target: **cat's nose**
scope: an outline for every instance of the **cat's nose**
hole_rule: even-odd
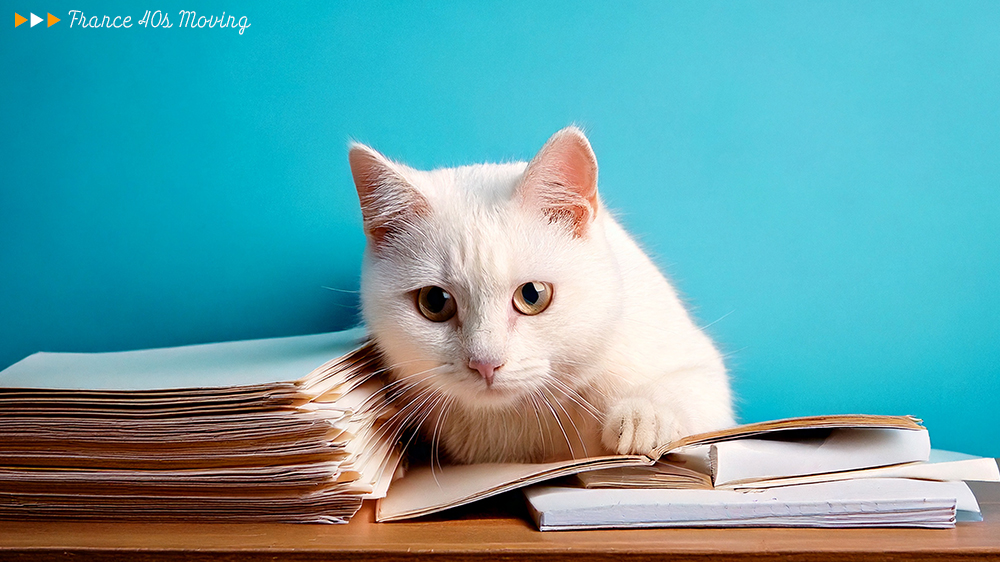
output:
[[[492,386],[495,370],[502,366],[502,362],[490,361],[480,361],[472,358],[469,363],[470,368],[479,372],[485,381],[488,387]]]

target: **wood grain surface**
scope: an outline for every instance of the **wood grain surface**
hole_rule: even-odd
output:
[[[949,530],[895,529],[792,529],[770,528],[726,529],[675,529],[614,531],[538,532],[527,518],[520,494],[510,494],[434,518],[398,523],[374,523],[372,506],[366,505],[350,524],[341,526],[276,524],[263,525],[100,522],[0,522],[0,560],[122,560],[137,561],[170,560],[353,560],[544,560],[548,561],[623,560],[943,560],[1000,559],[1000,484],[972,483],[985,515],[984,523],[961,523]]]

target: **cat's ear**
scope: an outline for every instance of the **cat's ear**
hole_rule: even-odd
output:
[[[395,164],[376,150],[359,143],[351,143],[349,150],[349,163],[359,198],[363,219],[365,232],[377,250],[393,231],[405,229],[413,217],[426,213],[429,208],[426,200],[403,176]]]
[[[571,126],[559,131],[552,136],[528,165],[521,183],[516,192],[524,204],[539,208],[553,222],[561,222],[571,227],[575,236],[583,236],[596,215],[598,209],[597,180],[598,171],[596,158],[588,140],[579,128]]]

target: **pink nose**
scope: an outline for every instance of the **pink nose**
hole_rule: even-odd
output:
[[[470,368],[479,372],[485,381],[488,387],[492,386],[495,370],[502,366],[502,363],[493,361],[480,361],[472,358],[469,363]]]

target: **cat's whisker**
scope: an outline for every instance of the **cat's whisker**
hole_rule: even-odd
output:
[[[376,433],[376,437],[383,437],[387,435],[389,430],[382,432],[382,428],[398,427],[400,431],[406,431],[404,430],[412,425],[410,423],[415,413],[423,403],[416,400],[426,400],[426,396],[434,396],[434,389],[428,388],[421,391],[409,402],[398,409],[382,426],[379,432]],[[392,425],[398,422],[397,426]]]
[[[391,407],[398,407],[396,412],[385,422],[380,430],[376,435],[379,436],[388,435],[389,430],[393,432],[392,440],[397,440],[401,434],[408,429],[417,426],[413,422],[419,415],[428,398],[434,397],[439,391],[431,386],[418,390],[415,395],[412,395],[407,403],[401,406],[398,405],[398,400],[390,401]]]
[[[428,397],[421,406],[419,413],[415,417],[413,425],[413,431],[406,447],[414,440],[430,417],[446,398],[443,394],[435,394]],[[437,480],[433,472],[433,457],[431,461],[432,476]]]
[[[602,421],[602,416],[598,409],[577,391],[568,386],[566,383],[553,376],[550,375],[545,378],[546,382],[552,383],[555,389],[560,391],[570,400],[582,408],[584,412],[588,413],[598,421]]]
[[[336,292],[354,294],[359,294],[360,292],[361,291],[355,290],[348,290],[342,289],[326,286],[321,286],[321,288],[332,291]]]
[[[594,418],[600,421],[603,417],[600,409],[577,390],[570,387],[561,381],[557,381],[558,385],[556,388],[565,394],[571,400]]]
[[[351,305],[347,305],[340,303],[336,302],[332,302],[328,304],[330,304],[337,307],[351,310],[356,311],[360,310],[360,303],[356,303]]]
[[[396,396],[404,394],[408,391],[419,386],[428,381],[434,376],[432,373],[439,369],[447,367],[447,365],[439,365],[437,366],[428,368],[406,376],[398,378],[384,385],[383,389],[391,396]]]
[[[623,381],[627,384],[631,384],[632,382],[626,375],[609,370],[602,372],[602,376],[611,377],[618,380]],[[569,360],[560,359],[551,361],[553,365],[566,365],[587,367],[591,367],[591,364],[576,362]]]
[[[420,424],[419,421],[425,412],[427,403],[438,399],[439,395],[432,391],[428,391],[418,396],[419,402],[415,401],[408,405],[405,409],[400,411],[404,414],[398,419],[399,427],[404,431],[419,429]]]
[[[445,365],[439,365],[399,379],[387,384],[382,387],[383,392],[386,396],[390,397],[390,401],[396,401],[391,398],[394,392],[398,392],[402,393],[408,390],[416,387],[416,385],[407,383],[405,381],[421,375],[425,375],[434,371],[435,370],[447,366]],[[399,391],[397,387],[405,385],[403,384],[410,384],[401,391]],[[417,383],[418,384],[429,379],[429,375]],[[375,395],[364,402],[363,405],[367,405],[368,400],[376,397]]]
[[[549,395],[552,396],[552,400],[565,415],[567,419],[572,426],[577,435],[578,441],[584,449],[584,455],[587,454],[585,443],[587,442],[583,437],[573,419],[573,416],[569,413],[558,399],[549,390]],[[576,456],[571,445],[570,448],[571,457],[576,458]],[[543,391],[548,389],[543,387]]]
[[[431,470],[436,482],[440,488],[440,484],[437,480],[434,470],[435,458],[437,461],[438,468],[443,471],[443,467],[441,463],[439,450],[440,438],[441,437],[440,430],[442,426],[442,422],[446,419],[449,409],[455,398],[451,396],[444,400],[440,407],[439,412],[432,435],[431,444]]]
[[[540,409],[536,399],[532,393],[528,393],[524,397],[531,402],[529,410],[534,413],[538,426],[541,443],[541,447],[544,451],[546,444],[545,437],[546,433],[542,425],[540,414],[539,415]]]
[[[537,389],[537,396],[541,399],[544,406],[549,410],[553,417],[553,418],[563,435],[571,455],[575,458],[575,454],[571,442],[559,417],[555,410],[549,402],[545,395],[541,393],[541,389]]]
[[[727,359],[731,357],[748,349],[749,349],[750,346],[744,346],[744,347],[731,351],[727,352],[722,355],[723,359]]]
[[[449,366],[446,364],[436,366],[402,377],[398,378],[383,386],[383,390],[391,394],[404,392],[429,379],[429,377],[425,377],[416,383],[407,382],[414,378],[429,373],[430,373],[438,369]],[[404,387],[402,391],[401,391],[396,387]]]
[[[733,309],[723,315],[715,320],[701,327],[702,330],[706,329],[719,322],[736,312],[737,310]]]
[[[406,426],[413,429],[407,442],[401,446],[401,454],[405,453],[409,446],[413,441],[419,432],[419,429],[431,412],[433,407],[424,409],[424,406],[432,398],[435,402],[441,399],[441,395],[436,395],[432,393],[427,396],[420,404],[414,416],[406,420]],[[415,420],[415,423],[408,423]]]
[[[403,361],[395,363],[388,365],[381,365],[379,371],[380,372],[386,372],[401,366],[419,362],[431,362],[425,359],[412,359],[414,360]]]
[[[377,369],[372,370],[362,374],[355,383],[355,386],[359,386],[374,378],[376,378],[385,373],[390,371],[393,366],[385,367],[384,366]],[[398,365],[406,364],[420,361],[422,360],[414,360],[412,361],[408,361],[397,364]],[[386,386],[383,384],[383,391]]]
[[[369,374],[368,377],[380,375],[390,372],[395,369],[402,366],[414,363],[425,362],[430,362],[423,359],[416,359],[414,360],[404,361],[400,362],[390,365],[383,365],[378,369]],[[443,364],[438,366],[443,366]]]

